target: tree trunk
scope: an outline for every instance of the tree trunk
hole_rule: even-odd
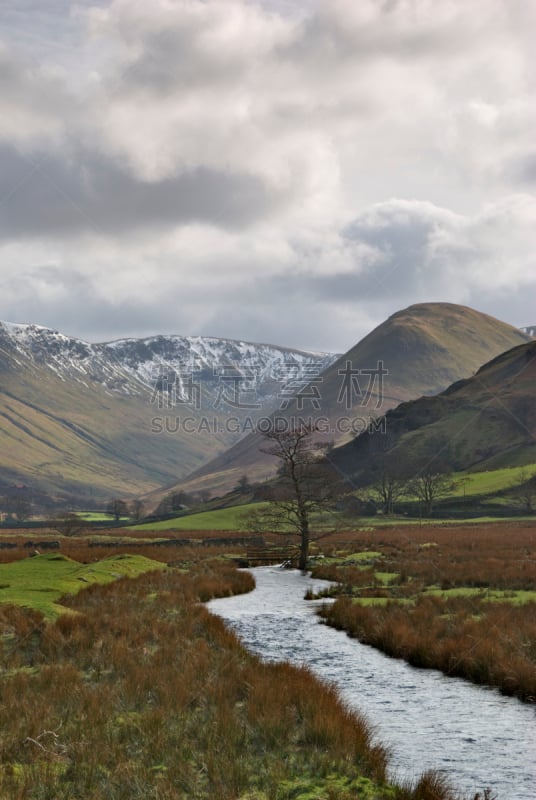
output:
[[[309,546],[309,530],[307,522],[303,523],[302,521],[301,530],[299,565],[299,569],[304,573],[307,569],[308,556]]]

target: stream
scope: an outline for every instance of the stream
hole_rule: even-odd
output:
[[[378,739],[390,748],[390,777],[400,779],[413,778],[429,768],[440,770],[455,788],[471,797],[489,787],[496,800],[534,800],[536,796],[536,707],[499,694],[496,690],[475,686],[461,679],[447,677],[436,671],[416,669],[321,623],[314,611],[319,601],[309,602],[302,598],[309,587],[317,591],[329,585],[327,581],[309,579],[296,570],[286,570],[271,566],[252,569],[258,588],[248,594],[211,601],[207,607],[226,621],[237,633],[248,648],[268,661],[288,661],[309,666],[322,679],[335,683],[349,705],[365,713],[377,733]]]

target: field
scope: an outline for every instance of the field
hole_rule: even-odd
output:
[[[482,525],[388,528],[356,533],[352,541],[325,549],[328,556],[313,569],[314,575],[337,581],[339,586],[331,593],[340,596],[334,604],[321,612],[326,622],[393,656],[403,658],[415,666],[440,669],[447,674],[498,687],[502,692],[536,703],[536,524],[520,523]]]
[[[265,505],[264,503],[254,503],[191,514],[155,523],[149,523],[133,526],[134,530],[166,531],[171,530],[194,531],[208,531],[212,530],[227,531],[238,531],[246,529],[246,517],[249,512]]]
[[[225,563],[191,553],[181,569],[159,567],[136,577],[98,583],[64,597],[61,603],[71,611],[47,622],[41,612],[11,604],[0,604],[0,732],[0,797],[21,800],[70,800],[75,797],[108,800],[346,800],[356,797],[372,800],[453,800],[454,794],[437,775],[425,775],[411,788],[385,785],[386,753],[363,718],[347,709],[333,688],[320,683],[308,670],[284,664],[269,665],[248,654],[220,620],[209,614],[198,601],[252,589],[253,579]],[[18,568],[23,585],[35,563],[40,561],[42,587],[59,591],[82,575],[70,561],[53,554],[5,564],[14,590]],[[103,564],[85,565],[100,572]]]
[[[76,514],[79,518],[85,521],[92,522],[109,522],[113,520],[115,515],[104,512],[85,512],[83,511]],[[120,521],[127,521],[128,517],[124,516],[120,516]]]
[[[66,610],[58,601],[64,594],[74,594],[93,583],[109,583],[121,577],[133,577],[146,571],[163,568],[163,563],[138,555],[119,554],[88,564],[80,563],[62,554],[54,553],[29,557],[8,563],[0,564],[0,603],[8,602],[34,609],[40,612],[48,619],[53,619]]]
[[[517,485],[536,474],[536,464],[529,464],[525,466],[514,467],[478,472],[463,472],[455,473],[454,477],[456,484],[452,492],[454,496],[488,495],[507,490]]]

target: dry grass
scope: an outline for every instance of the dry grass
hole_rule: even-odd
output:
[[[475,598],[463,598],[420,597],[414,604],[407,605],[391,602],[383,606],[364,606],[347,598],[338,600],[333,607],[322,611],[326,621],[390,655],[404,659],[414,666],[438,669],[449,675],[463,677],[474,682],[499,687],[503,693],[516,696],[530,702],[536,702],[536,603],[531,603],[521,606],[510,606],[506,604],[491,604]]]
[[[429,528],[358,534],[352,542],[352,549],[373,550],[381,555],[375,558],[374,570],[333,564],[314,570],[319,577],[336,578],[341,584],[343,597],[323,613],[326,621],[390,655],[403,658],[415,666],[439,669],[447,674],[463,677],[474,682],[498,687],[502,692],[536,703],[536,604],[528,593],[536,591],[536,526],[527,524],[490,526],[462,526],[454,528]],[[388,603],[367,605],[367,597],[385,597]],[[379,574],[393,575],[386,586],[380,586]]]
[[[320,783],[335,772],[353,779],[365,775],[374,781],[369,797],[414,797],[385,787],[386,753],[374,740],[367,722],[344,705],[333,688],[320,683],[308,671],[285,664],[267,665],[247,653],[225,625],[199,604],[199,600],[251,589],[251,576],[216,562],[195,565],[187,575],[170,569],[103,586],[94,585],[67,600],[72,612],[47,625],[39,614],[7,605],[0,608],[2,663],[0,718],[0,797],[24,800],[87,798],[94,800],[176,799],[193,800],[233,800],[255,790],[274,800],[293,796],[280,789],[284,782],[306,774]],[[332,800],[345,796],[330,789]],[[319,791],[318,798],[328,798],[327,792]]]

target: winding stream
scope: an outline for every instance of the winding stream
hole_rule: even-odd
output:
[[[471,795],[489,786],[499,800],[534,800],[536,796],[536,709],[492,690],[474,686],[460,679],[448,678],[436,671],[418,670],[399,660],[388,658],[376,650],[320,623],[315,614],[314,604],[303,600],[307,587],[322,588],[327,582],[304,577],[296,570],[283,570],[276,567],[253,568],[257,587],[252,593],[213,601],[207,604],[210,610],[225,619],[238,634],[249,649],[272,661],[286,660],[299,664],[307,664],[322,678],[337,684],[344,699],[352,706],[364,712],[375,726],[379,739],[391,749],[391,775],[401,778],[414,777],[429,767],[443,771],[458,790]]]

